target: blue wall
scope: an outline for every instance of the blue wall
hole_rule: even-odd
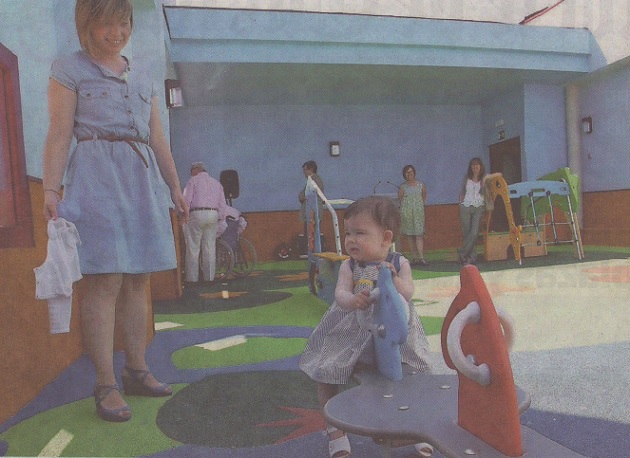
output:
[[[613,68],[602,71],[590,78],[580,91],[581,95],[580,100],[581,117],[593,117],[593,133],[581,135],[582,147],[582,166],[583,172],[582,185],[584,191],[600,191],[630,189],[630,59],[626,58]]]
[[[28,175],[36,177],[42,177],[42,154],[48,126],[47,92],[49,71],[53,60],[60,55],[72,52],[80,49],[74,21],[75,0],[0,0],[0,42],[18,57],[21,92],[25,152]],[[161,101],[162,117],[165,127],[168,122],[168,112],[163,101],[163,83],[166,68],[163,21],[155,0],[134,1],[134,30],[131,40],[124,53],[133,60],[139,58],[152,71]]]
[[[200,159],[206,161],[214,175],[225,169],[236,169],[240,175],[241,195],[234,204],[245,211],[297,209],[296,195],[305,182],[299,166],[307,159],[318,161],[329,198],[354,198],[371,193],[380,180],[377,192],[394,192],[395,188],[385,182],[401,183],[401,167],[409,162],[417,167],[419,179],[427,183],[430,205],[456,202],[459,182],[470,157],[477,154],[487,161],[487,146],[498,141],[498,129],[494,123],[502,118],[507,138],[520,137],[522,142],[524,179],[532,179],[566,164],[566,128],[564,118],[564,95],[562,86],[528,85],[521,90],[497,96],[480,106],[393,106],[370,105],[329,106],[293,105],[222,106],[199,108],[180,108],[171,110],[170,130],[176,162],[183,186],[189,176],[189,163]],[[0,5],[0,42],[18,56],[22,97],[25,151],[28,175],[41,178],[41,157],[48,121],[46,94],[50,64],[56,56],[78,49],[73,17],[74,1],[38,0],[36,9],[29,0],[1,0]],[[630,139],[630,61],[626,59],[592,75],[580,83],[580,116],[593,116],[593,134],[582,136],[583,191],[600,191],[630,188],[630,162],[628,158]],[[159,87],[166,73],[161,10],[151,1],[135,2],[135,31],[127,53],[133,58],[148,59],[157,83]],[[341,141],[341,157],[332,159],[328,154],[329,141]],[[462,34],[473,25],[462,23]],[[164,126],[170,121],[164,108]],[[32,24],[35,28],[24,30],[24,24]],[[530,33],[542,32],[533,27]]]
[[[233,204],[243,211],[288,210],[298,209],[297,194],[305,184],[300,164],[310,159],[317,161],[320,174],[324,180],[327,197],[353,199],[373,193],[378,181],[377,193],[392,193],[397,189],[386,181],[399,185],[402,181],[402,167],[409,163],[416,167],[418,178],[427,184],[429,204],[453,203],[457,198],[459,183],[471,156],[487,156],[481,133],[481,111],[479,107],[411,106],[228,106],[208,108],[180,108],[171,110],[171,122],[173,149],[181,178],[187,176],[191,162],[203,160],[216,178],[223,169],[235,169],[239,172],[240,196]],[[330,141],[340,141],[342,154],[334,158],[329,156],[328,145]]]
[[[524,181],[533,180],[567,165],[567,150],[565,105],[564,90],[563,86],[553,86],[537,84],[527,84],[524,89],[524,135],[522,142],[521,149],[523,176]]]
[[[492,99],[486,101],[483,105],[483,128],[485,144],[490,145],[499,142],[499,132],[504,130],[505,139],[520,137],[522,142],[524,134],[524,113],[523,90],[513,91],[513,92],[498,94]]]
[[[23,131],[27,170],[27,174],[41,178],[41,156],[48,123],[47,100],[48,75],[52,61],[57,54],[57,45],[64,46],[68,43],[60,38],[62,34],[58,23],[52,22],[66,17],[73,22],[72,10],[69,16],[65,14],[62,8],[55,9],[52,1],[48,0],[37,1],[37,8],[32,1],[4,0],[0,2],[0,42],[18,57],[23,121]],[[76,35],[73,28],[69,30]]]

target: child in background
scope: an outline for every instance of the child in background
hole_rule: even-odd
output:
[[[387,197],[371,196],[352,203],[344,212],[345,238],[345,248],[350,257],[340,267],[335,293],[335,301],[327,311],[309,339],[300,361],[300,368],[318,383],[318,397],[320,409],[339,392],[340,385],[347,383],[357,365],[374,365],[373,337],[360,323],[371,322],[373,307],[369,297],[381,267],[391,270],[394,286],[408,305],[409,319],[409,331],[407,340],[401,347],[402,362],[422,371],[430,371],[428,344],[420,321],[411,303],[414,287],[409,261],[398,253],[390,253],[390,248],[398,235],[400,227],[400,213],[394,202]],[[333,427],[327,427],[330,458],[339,458],[349,456],[351,450],[348,438],[344,432]],[[422,450],[430,456],[430,446],[423,443]]]

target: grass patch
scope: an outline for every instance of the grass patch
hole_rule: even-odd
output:
[[[244,326],[284,326],[313,327],[317,325],[328,306],[326,303],[309,293],[307,286],[283,290],[293,293],[291,297],[278,302],[261,306],[227,311],[190,314],[156,314],[155,322],[170,321],[183,324],[175,330]]]
[[[149,455],[173,448],[180,444],[161,433],[155,421],[159,410],[168,398],[154,398],[130,396],[124,398],[131,408],[133,413],[131,420],[123,423],[106,422],[97,417],[94,401],[91,397],[48,410],[21,422],[0,435],[0,440],[6,441],[9,445],[8,456],[37,456],[51,439],[62,429],[75,436],[59,456],[93,456],[132,457]],[[185,385],[173,385],[174,392],[178,391]]]
[[[256,265],[256,270],[265,271],[299,271],[303,272],[308,271],[308,260],[288,260],[286,261],[273,261],[261,263]]]
[[[214,368],[252,364],[272,360],[282,359],[302,354],[307,340],[303,338],[283,338],[259,337],[257,338],[248,338],[247,342],[217,351],[211,351],[195,346],[184,348],[173,353],[171,357],[173,362],[177,368],[182,369]]]
[[[444,317],[424,316],[420,316],[420,320],[424,328],[426,336],[440,334],[442,329],[442,326],[444,321]]]

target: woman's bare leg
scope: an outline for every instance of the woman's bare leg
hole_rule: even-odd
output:
[[[116,302],[122,283],[122,274],[117,274],[84,275],[85,287],[81,299],[81,316],[84,346],[96,369],[96,385],[115,384],[116,380],[113,367],[113,354]],[[113,391],[102,400],[102,406],[109,409],[119,408],[126,404],[117,391]]]
[[[119,321],[122,326],[126,361],[126,366],[132,369],[143,370],[148,369],[145,357],[147,344],[147,321],[148,305],[147,290],[149,282],[150,274],[124,274],[117,311]],[[150,386],[156,386],[160,383],[152,375],[148,375],[143,382]]]
[[[418,253],[419,259],[424,259],[424,236],[415,236],[415,243],[416,249]]]
[[[412,235],[408,235],[407,237],[406,235],[408,245],[409,245],[411,252],[411,257],[410,261],[418,260],[417,259],[418,257],[416,256],[417,252],[417,248],[416,237]]]

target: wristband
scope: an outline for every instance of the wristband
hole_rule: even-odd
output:
[[[54,193],[60,198],[61,198],[61,194],[57,191],[56,191],[53,189],[44,189],[44,192],[49,191]]]

